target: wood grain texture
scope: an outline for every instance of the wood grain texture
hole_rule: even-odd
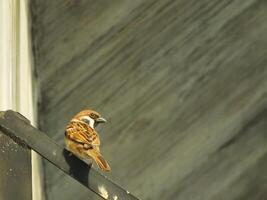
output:
[[[267,138],[266,134],[267,111],[267,36],[267,2],[262,0],[209,1],[205,0],[165,0],[123,0],[106,1],[76,0],[40,1],[32,0],[33,33],[36,71],[40,84],[39,126],[63,146],[64,127],[70,118],[83,108],[94,108],[110,121],[99,129],[102,142],[102,151],[112,167],[109,177],[142,199],[179,199],[183,200],[246,199],[267,199],[267,179],[264,175],[267,171]],[[92,194],[73,182],[50,165],[45,163],[47,199],[94,199]]]

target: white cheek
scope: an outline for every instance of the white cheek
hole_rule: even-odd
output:
[[[95,120],[91,119],[89,125],[90,127],[94,129],[94,121]]]
[[[82,117],[88,120],[89,122],[89,126],[94,129],[94,125],[95,121],[90,117],[88,116],[84,116],[86,117]]]

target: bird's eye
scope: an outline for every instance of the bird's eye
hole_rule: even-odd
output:
[[[98,118],[98,117],[95,113],[91,113],[90,116],[90,117],[94,119]]]

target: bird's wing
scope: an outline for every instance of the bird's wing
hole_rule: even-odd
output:
[[[67,125],[66,130],[67,137],[71,138],[70,139],[75,141],[81,143],[98,146],[100,145],[100,141],[97,132],[88,125],[82,122],[74,121],[72,121]]]
[[[97,164],[101,170],[106,171],[110,171],[111,169],[108,163],[104,158],[99,151],[95,150],[91,151],[88,152],[88,153],[90,157],[92,157]]]

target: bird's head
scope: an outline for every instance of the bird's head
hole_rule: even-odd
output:
[[[105,123],[106,121],[107,120],[102,117],[101,116],[98,112],[91,110],[84,110],[75,115],[74,120],[78,120],[82,121],[86,123],[92,128],[94,129],[99,123]]]

